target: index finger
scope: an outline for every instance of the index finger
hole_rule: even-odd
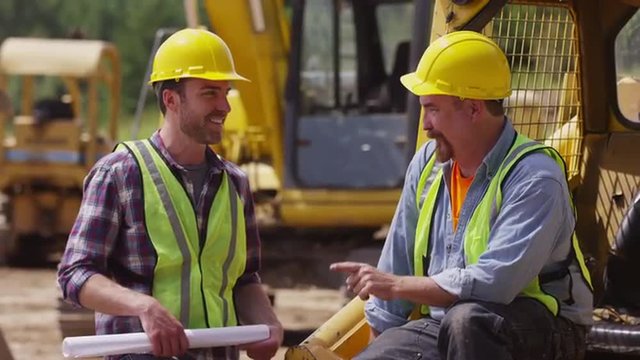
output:
[[[334,271],[354,273],[360,270],[361,268],[365,266],[370,266],[367,263],[353,262],[346,261],[348,262],[342,262],[334,263],[330,265],[330,270]]]

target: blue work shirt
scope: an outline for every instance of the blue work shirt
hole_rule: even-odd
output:
[[[463,300],[477,300],[508,304],[538,275],[558,270],[569,255],[575,220],[565,175],[553,159],[542,153],[533,153],[526,156],[515,165],[510,174],[502,183],[503,200],[501,209],[491,220],[488,248],[474,265],[465,265],[463,237],[472,213],[481,200],[493,176],[497,171],[517,134],[507,118],[499,139],[478,168],[460,211],[458,228],[455,232],[453,228],[449,191],[452,161],[442,164],[445,186],[440,187],[431,228],[428,274],[441,288]],[[416,190],[421,173],[435,148],[435,141],[430,141],[418,150],[408,168],[402,193],[378,265],[379,270],[400,275],[413,275],[414,243],[419,211],[416,205]],[[574,260],[569,267],[570,276],[542,285],[543,290],[558,299],[560,304],[560,315],[578,324],[592,324],[592,293],[582,277],[578,263]],[[365,307],[365,314],[370,325],[380,332],[389,328],[403,325],[414,308],[414,304],[405,300],[385,301],[371,296]],[[447,309],[431,306],[431,317],[440,320]],[[420,196],[424,199],[428,186]]]

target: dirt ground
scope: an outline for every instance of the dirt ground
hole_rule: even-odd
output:
[[[55,269],[17,269],[0,267],[0,326],[15,360],[59,360],[64,359],[61,354],[61,336],[58,326],[58,319],[56,310],[58,293],[55,278]],[[315,329],[339,309],[342,303],[342,299],[338,291],[308,288],[310,289],[275,289],[276,312],[286,329],[293,330]],[[286,349],[282,348],[275,358],[282,359]]]

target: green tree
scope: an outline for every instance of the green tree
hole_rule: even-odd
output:
[[[123,79],[122,86],[123,112],[132,113],[135,106],[139,90],[142,83],[156,30],[163,27],[181,28],[185,26],[184,14],[182,1],[152,0],[108,0],[102,1],[86,0],[3,0],[0,3],[0,21],[3,25],[0,29],[0,41],[10,36],[31,37],[62,38],[77,36],[89,39],[98,39],[113,42],[119,50],[122,62]]]

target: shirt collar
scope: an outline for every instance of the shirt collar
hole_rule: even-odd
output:
[[[516,131],[508,118],[505,115],[503,129],[496,143],[487,155],[486,155],[478,172],[484,171],[483,175],[489,179],[490,179],[496,174],[500,167],[504,158],[507,154],[512,145],[516,135]]]
[[[164,144],[162,139],[159,134],[159,129],[150,137],[150,140],[157,148],[165,159],[166,159],[170,166],[175,168],[181,171],[186,171],[185,167],[176,162],[176,161],[171,155]],[[214,152],[210,146],[207,146],[205,152],[205,160],[209,165],[210,169],[213,169],[217,173],[224,169],[224,164],[220,157]]]
[[[476,172],[473,178],[481,177],[486,178],[489,180],[496,174],[500,167],[504,158],[508,152],[512,145],[516,135],[516,132],[508,117],[504,116],[504,123],[502,131],[496,143],[483,160]],[[442,165],[448,183],[450,180],[450,176],[452,168],[453,160],[450,159]]]

